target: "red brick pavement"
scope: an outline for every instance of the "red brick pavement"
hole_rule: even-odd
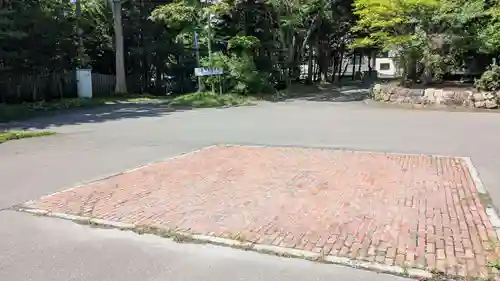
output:
[[[432,269],[465,276],[476,276],[487,272],[486,261],[498,256],[498,242],[491,224],[486,216],[465,163],[457,158],[293,148],[219,146],[205,149],[199,152],[92,183],[83,187],[48,196],[34,202],[28,203],[29,207],[51,211],[145,225],[229,238],[240,237],[252,242],[294,248],[385,264]]]

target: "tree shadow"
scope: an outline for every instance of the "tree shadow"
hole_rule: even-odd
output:
[[[344,83],[341,85],[326,84],[316,85],[311,85],[297,84],[293,85],[291,89],[272,101],[277,102],[304,101],[327,102],[337,102],[341,103],[350,102],[358,102],[370,98],[370,94],[373,83],[363,82],[353,82],[349,83]]]
[[[67,125],[94,124],[125,119],[129,119],[166,116],[174,112],[180,112],[195,109],[198,107],[180,106],[172,106],[165,103],[145,102],[141,103],[120,103],[107,105],[103,105],[89,108],[76,108],[64,110],[51,111],[42,116],[35,117],[20,121],[13,121],[5,123],[0,123],[0,131],[5,130],[9,130],[46,129],[52,127],[58,127]],[[315,85],[294,84],[291,90],[284,95],[268,99],[273,102],[284,102],[301,100],[305,101],[326,102],[355,102],[362,101],[370,97],[370,83],[346,83],[341,86],[336,86],[331,84]]]
[[[105,105],[96,107],[56,111],[41,117],[36,117],[21,121],[14,121],[6,123],[0,123],[0,130],[8,130],[45,129],[51,127],[56,127],[68,125],[90,124],[101,123],[109,121],[114,121],[124,119],[131,119],[149,117],[160,117],[178,111],[184,111],[192,109],[188,107],[179,108],[175,108],[165,104],[145,103],[134,103],[132,104],[121,104]]]

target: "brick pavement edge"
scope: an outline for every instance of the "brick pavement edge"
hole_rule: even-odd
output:
[[[283,256],[301,258],[321,262],[338,264],[358,268],[362,268],[375,271],[417,278],[430,278],[433,274],[428,271],[420,269],[406,268],[398,266],[355,260],[343,257],[332,256],[310,251],[284,247],[245,242],[239,240],[203,235],[197,235],[181,232],[172,231],[173,235],[180,235],[185,236],[194,241],[238,248]],[[127,230],[136,231],[139,226],[132,224],[106,220],[89,217],[77,216],[63,213],[51,212],[39,209],[25,208],[29,203],[64,192],[84,186],[94,182],[135,171],[153,164],[184,157],[205,150],[218,146],[233,147],[243,146],[248,147],[272,147],[274,146],[254,145],[223,144],[225,145],[213,145],[190,151],[176,156],[158,160],[122,172],[116,173],[86,182],[78,184],[74,187],[50,194],[38,199],[30,201],[12,208],[16,210],[30,213],[34,215],[53,217],[69,220],[81,224],[90,224],[106,228],[114,228],[122,230]],[[482,182],[476,169],[469,157],[458,157],[435,155],[431,155],[435,157],[450,157],[463,160],[466,165],[477,192],[483,195],[487,195],[488,193]],[[485,212],[493,227],[499,240],[500,238],[500,217],[494,206],[489,204],[484,206]],[[378,153],[401,155],[416,155],[418,154],[383,152]],[[328,149],[350,151],[360,151],[325,147],[316,149]]]
[[[254,251],[260,253],[270,254],[278,256],[294,258],[300,258],[312,261],[319,262],[342,265],[354,268],[359,268],[378,272],[419,279],[426,278],[432,278],[433,274],[425,270],[410,268],[405,268],[398,266],[359,261],[343,257],[331,256],[323,256],[319,253],[309,251],[270,245],[253,243],[213,236],[201,235],[195,235],[183,232],[169,231],[174,238],[165,237],[163,238],[170,239],[174,242],[183,242],[175,239],[176,235],[185,237],[189,239],[182,241],[192,241],[200,243],[207,243],[222,246],[226,246],[234,248]],[[23,208],[17,208],[17,211],[29,213],[33,215],[43,216],[62,219],[82,224],[90,224],[110,229],[109,228],[134,231],[138,230],[138,226],[131,224],[79,216],[58,213],[54,213],[39,209]],[[140,232],[150,234],[158,234],[153,232]]]
[[[467,157],[456,157],[462,159],[467,166],[468,169],[477,191],[480,194],[489,196],[486,188],[483,184],[480,178],[479,173],[472,162],[471,158]],[[488,206],[484,206],[486,214],[492,225],[494,229],[498,239],[500,240],[500,217],[496,208],[490,203]]]

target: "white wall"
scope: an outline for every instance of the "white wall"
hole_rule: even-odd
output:
[[[393,58],[376,58],[375,63],[375,68],[377,71],[379,76],[385,77],[383,76],[395,77],[397,74],[398,73],[397,68],[395,62]],[[385,70],[381,70],[380,65],[382,64],[386,64],[386,63],[390,65],[390,68]]]

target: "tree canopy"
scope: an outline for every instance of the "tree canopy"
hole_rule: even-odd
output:
[[[370,61],[379,50],[395,53],[405,79],[441,80],[451,69],[463,67],[470,56],[497,57],[500,47],[500,10],[498,0],[236,0],[205,1],[195,0],[171,0],[157,1],[121,1],[121,9],[123,34],[117,34],[124,42],[123,54],[128,86],[132,92],[163,93],[168,90],[179,94],[196,90],[196,81],[192,70],[198,65],[224,68],[227,74],[220,80],[207,78],[205,86],[223,87],[227,91],[235,91],[246,94],[269,92],[286,87],[298,79],[338,82],[354,55],[362,55]],[[39,75],[72,71],[78,64],[78,42],[74,1],[60,0],[1,0],[0,5],[0,59],[2,74],[0,83],[5,83],[13,74]],[[82,1],[82,16],[79,23],[82,30],[82,38],[85,55],[94,72],[115,74],[116,47],[115,34],[117,30],[112,11],[105,0]],[[199,63],[195,46],[195,31],[198,39]]]
[[[463,66],[463,60],[468,54],[482,52],[496,56],[497,51],[494,46],[497,36],[493,30],[498,23],[495,12],[496,8],[487,8],[482,0],[355,0],[353,12],[358,18],[354,30],[365,33],[363,37],[357,39],[354,46],[364,46],[373,45],[383,49],[396,51],[404,69],[404,74],[414,79],[418,72],[423,73],[425,80],[439,79],[452,68]]]

